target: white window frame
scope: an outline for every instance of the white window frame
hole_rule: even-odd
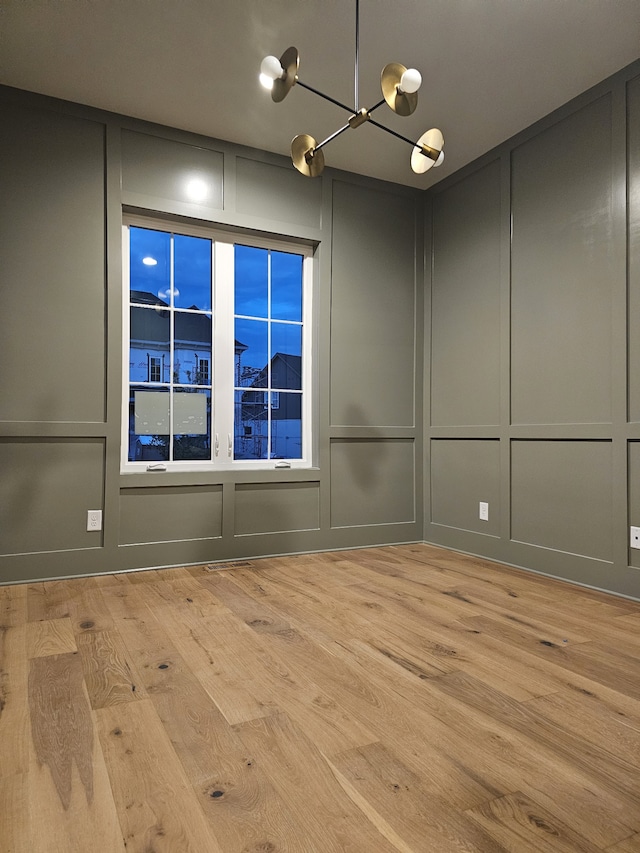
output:
[[[277,468],[305,469],[313,467],[314,427],[312,422],[313,284],[313,247],[305,243],[290,242],[275,236],[258,236],[238,230],[224,231],[203,226],[172,222],[140,215],[127,214],[123,218],[123,346],[121,441],[121,473],[139,473],[160,469],[169,472],[192,472],[238,470],[270,470]],[[154,462],[129,460],[130,330],[130,227],[138,227],[212,240],[212,349],[209,367],[209,383],[211,387],[211,430],[212,460],[189,460]],[[302,324],[302,458],[296,459],[234,460],[235,351],[234,346],[234,244],[302,255],[303,303]],[[216,349],[216,342],[226,340],[230,345],[219,344]]]

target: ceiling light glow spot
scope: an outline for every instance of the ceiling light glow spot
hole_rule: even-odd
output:
[[[199,202],[205,200],[209,194],[209,188],[207,183],[203,180],[199,178],[193,178],[186,183],[185,190],[186,194],[192,201]]]

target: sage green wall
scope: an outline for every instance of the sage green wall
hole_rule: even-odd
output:
[[[415,540],[422,538],[422,388],[423,200],[420,192],[327,170],[320,179],[306,180],[283,158],[7,88],[0,88],[0,366],[0,583],[13,581]],[[122,343],[122,209],[280,235],[315,246],[315,462],[314,469],[184,474],[120,474]],[[207,198],[195,203],[184,194],[185,177],[203,178],[211,188]],[[99,533],[86,531],[86,510],[103,509],[104,529]]]
[[[640,63],[636,63],[432,189],[427,200],[432,279],[427,285],[425,424],[427,441],[425,540],[640,599],[640,552],[629,548],[629,525],[640,526],[640,206]],[[489,502],[489,521],[479,519],[479,501]]]
[[[636,63],[425,193],[328,170],[320,180],[304,180],[280,157],[0,87],[0,324],[0,582],[422,540],[640,598],[640,551],[629,550],[628,526],[640,524],[640,65]],[[280,235],[315,245],[315,467],[310,471],[120,474],[122,209]],[[198,204],[182,194],[186,174],[205,176],[214,190]],[[104,509],[104,531],[85,532],[86,509]],[[479,519],[478,502],[489,504],[488,521]]]

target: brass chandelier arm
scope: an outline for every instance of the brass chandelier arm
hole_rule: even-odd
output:
[[[372,119],[369,120],[371,124],[401,140],[412,146],[412,148],[418,147],[422,149],[423,154],[433,160],[437,159],[440,153],[438,150],[424,144],[420,144],[415,141],[403,136],[396,132]]]
[[[367,111],[369,115],[380,107],[384,105],[386,103],[385,99],[382,99],[381,101],[377,103],[373,106]]]
[[[316,144],[311,150],[317,152],[335,139],[349,129],[355,129],[363,124],[367,121],[371,121],[376,126],[407,142],[413,146],[417,144],[407,138],[400,135],[380,124],[370,119],[371,112],[386,103],[384,99],[367,110],[364,108],[353,113],[348,122],[321,142]],[[327,99],[333,101],[333,99],[327,97]],[[437,158],[439,152],[435,152]],[[344,106],[338,103],[337,106]]]
[[[298,79],[297,81],[297,85],[308,90],[324,99],[345,110],[351,113],[357,112],[353,108],[348,106],[325,94]]]
[[[351,123],[348,123],[342,127],[314,147],[314,151],[318,151],[351,127]]]

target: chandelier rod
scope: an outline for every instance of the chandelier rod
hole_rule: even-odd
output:
[[[296,81],[296,85],[300,86],[341,108],[351,113],[357,111],[346,105],[327,95],[298,79]]]
[[[410,144],[412,147],[416,147],[416,141],[408,138],[385,126],[370,118],[370,123],[376,127],[385,131],[399,139]]]
[[[435,160],[441,152],[437,149],[433,148],[420,140],[416,141],[410,139],[379,123],[372,119],[370,119],[370,123],[376,127],[407,143],[418,150],[424,155],[430,159]]]
[[[356,36],[355,59],[355,108],[354,112],[359,112],[359,0],[356,0]]]
[[[342,127],[329,136],[325,140],[314,146],[313,150],[314,152],[318,151],[330,142],[347,130],[352,126],[348,123]]]

